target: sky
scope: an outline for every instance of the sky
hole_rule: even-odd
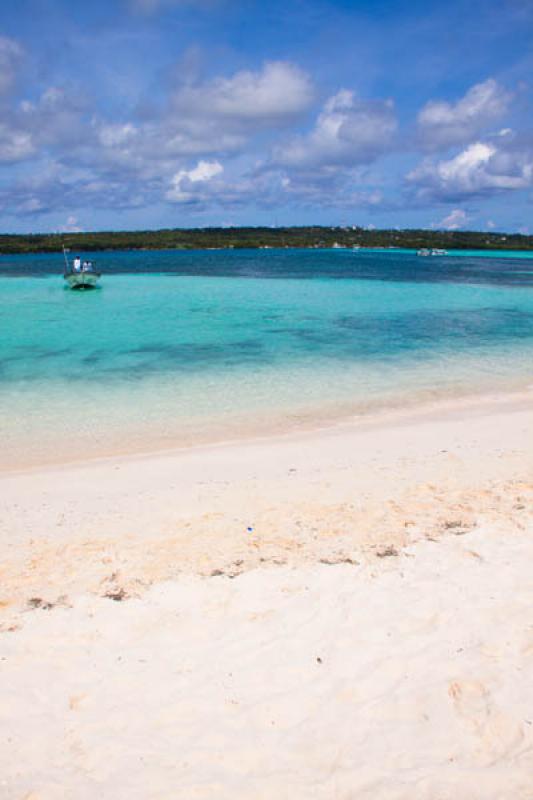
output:
[[[137,0],[0,0],[0,232],[29,232],[253,225],[342,225],[533,232],[533,0]]]

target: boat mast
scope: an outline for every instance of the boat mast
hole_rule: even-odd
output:
[[[63,252],[66,268],[66,270],[67,274],[70,270],[67,254],[71,250],[63,245]]]

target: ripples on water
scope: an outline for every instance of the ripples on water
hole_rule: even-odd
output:
[[[101,291],[78,293],[63,290],[61,255],[0,257],[0,391],[5,433],[14,443],[21,432],[37,440],[62,434],[92,440],[99,437],[164,436],[173,441],[197,419],[204,425],[246,415],[267,420],[342,408],[344,413],[413,397],[438,397],[440,393],[503,389],[530,376],[533,351],[533,259],[525,258],[462,256],[423,258],[404,252],[258,250],[248,251],[98,253],[94,260],[104,272]],[[82,427],[74,423],[73,410],[92,408]]]

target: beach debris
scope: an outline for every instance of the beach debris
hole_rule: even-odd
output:
[[[46,601],[39,597],[33,597],[28,600],[28,606],[33,609],[51,610],[54,606],[54,604],[50,602]]]
[[[219,577],[223,576],[229,579],[233,579],[238,576],[242,574],[243,570],[232,570],[229,567],[230,571],[226,571],[219,569],[212,570],[209,577]],[[238,562],[234,562],[236,566],[243,563],[242,561]]]
[[[254,530],[253,527],[249,526],[248,528],[247,526],[247,532],[251,533]]]
[[[115,590],[112,590],[104,594],[104,598],[105,597],[112,600],[116,602],[120,602],[128,599],[129,595],[123,587],[120,587]]]
[[[13,624],[5,625],[0,625],[0,633],[13,632],[14,632],[20,629],[20,624],[16,623],[11,623]]]
[[[390,545],[376,552],[376,556],[380,558],[389,557],[395,557],[399,555],[399,552],[394,545]]]
[[[321,657],[317,657],[316,659],[317,663],[321,664],[323,663]]]
[[[360,565],[358,561],[349,557],[342,557],[342,556],[336,559],[331,559],[323,558],[319,559],[319,563],[327,565],[337,565],[341,564]]]
[[[443,524],[443,528],[452,532],[456,535],[463,535],[465,534],[474,527],[476,523],[468,523],[462,520],[445,520]]]

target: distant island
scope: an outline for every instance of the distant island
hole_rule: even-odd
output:
[[[356,226],[340,227],[311,226],[307,227],[232,227],[219,228],[167,229],[149,231],[112,231],[73,233],[29,234],[0,234],[0,254],[14,254],[60,252],[63,246],[77,251],[134,250],[272,248],[329,248],[333,247],[422,248],[493,250],[533,250],[533,237],[515,233],[428,230],[420,229],[398,229],[373,230]]]

